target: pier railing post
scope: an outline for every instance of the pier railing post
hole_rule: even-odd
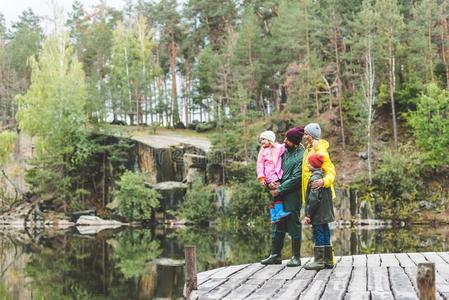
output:
[[[194,246],[185,246],[184,248],[185,260],[185,296],[188,300],[190,295],[193,290],[197,290],[197,277],[196,254],[196,247]]]
[[[417,284],[419,296],[419,300],[435,300],[436,293],[435,284],[435,263],[419,263],[417,270]]]

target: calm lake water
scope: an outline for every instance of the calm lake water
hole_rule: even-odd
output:
[[[182,267],[171,266],[183,257],[183,245],[197,245],[198,270],[202,271],[227,265],[257,262],[269,253],[270,235],[269,228],[224,232],[218,232],[211,228],[201,229],[189,228],[176,230],[160,228],[146,229],[106,230],[95,234],[86,232],[81,233],[77,230],[28,232],[4,229],[0,229],[0,300],[19,299],[144,299],[161,298],[178,299],[182,297],[183,275]],[[449,251],[449,227],[429,227],[421,226],[408,228],[333,228],[332,237],[336,255],[345,255],[369,253]],[[310,227],[304,227],[303,232],[302,256],[312,255],[311,231]],[[285,260],[291,255],[290,243],[287,243],[283,254]]]

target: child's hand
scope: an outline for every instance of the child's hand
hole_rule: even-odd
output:
[[[311,221],[310,217],[306,216],[304,218],[304,224],[305,224],[308,225],[306,224],[311,224]]]
[[[270,190],[270,194],[274,197],[275,197],[279,194],[279,190],[275,189],[274,190]]]
[[[258,180],[261,185],[264,186],[266,185],[265,178],[266,177],[259,177]]]
[[[317,189],[321,188],[324,184],[324,180],[323,179],[319,179],[312,182],[312,187],[313,189]]]

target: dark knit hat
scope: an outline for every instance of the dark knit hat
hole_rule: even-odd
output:
[[[291,142],[296,145],[299,145],[302,140],[304,133],[304,128],[302,127],[296,127],[288,130],[286,134],[286,138]]]
[[[321,168],[324,161],[324,156],[320,154],[311,154],[308,158],[308,163],[314,168],[319,169]]]

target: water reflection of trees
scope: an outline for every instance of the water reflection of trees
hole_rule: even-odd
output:
[[[150,230],[138,229],[132,229],[121,232],[116,238],[108,241],[109,244],[113,245],[114,249],[114,255],[117,261],[117,265],[126,278],[136,277],[143,274],[146,270],[146,264],[159,257],[162,251],[158,241],[152,239],[152,235]]]
[[[158,242],[152,241],[150,232],[137,232],[130,230],[118,235],[116,239],[111,239],[109,234],[99,234],[94,238],[89,238],[70,236],[65,236],[61,238],[48,240],[42,240],[42,251],[34,253],[25,269],[27,275],[33,279],[32,286],[33,292],[37,299],[126,299],[134,297],[137,293],[136,283],[138,274],[144,271],[146,261],[158,255]]]

